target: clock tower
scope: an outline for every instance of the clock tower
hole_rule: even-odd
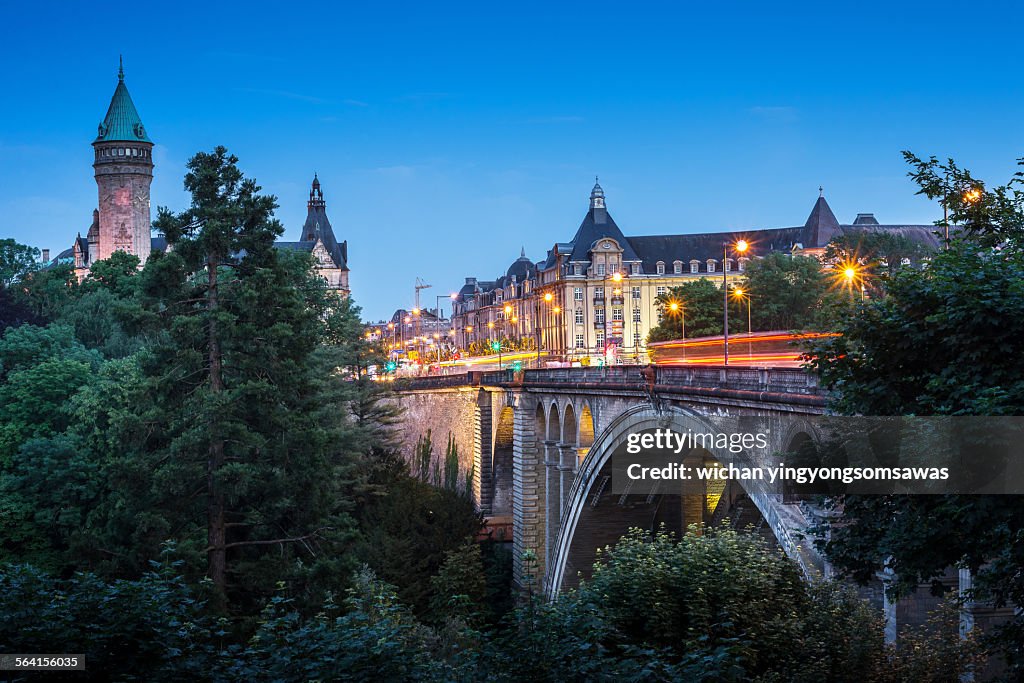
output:
[[[148,136],[125,84],[123,66],[119,69],[117,85],[104,120],[99,124],[97,137],[92,144],[94,148],[94,172],[98,187],[99,203],[96,240],[89,243],[89,263],[108,258],[117,250],[137,255],[144,264],[151,251],[150,189],[153,175],[152,142]]]

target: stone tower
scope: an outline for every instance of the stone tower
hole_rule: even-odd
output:
[[[98,186],[99,204],[97,229],[95,240],[89,239],[89,263],[108,258],[114,251],[123,251],[137,255],[144,264],[151,251],[150,189],[153,175],[152,142],[149,138],[125,84],[123,66],[119,69],[118,82],[105,117],[98,129],[98,135],[93,143],[95,178]]]

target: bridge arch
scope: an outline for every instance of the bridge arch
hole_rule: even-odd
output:
[[[575,408],[571,402],[567,402],[563,410],[563,414],[561,436],[561,443],[574,446],[578,443],[578,427]]]
[[[547,422],[546,437],[547,441],[555,442],[559,441],[560,437],[561,426],[560,415],[556,401],[552,401],[549,410],[549,417]]]
[[[581,549],[580,544],[587,535],[580,532],[590,521],[601,528],[601,533],[622,535],[628,526],[624,520],[622,529],[607,527],[607,521],[593,521],[595,508],[605,486],[609,485],[610,457],[620,446],[624,446],[629,435],[648,429],[670,428],[677,432],[717,431],[704,417],[693,411],[673,406],[664,406],[660,411],[648,404],[640,404],[621,413],[597,436],[580,466],[568,494],[564,497],[560,524],[550,552],[545,584],[548,595],[555,596],[570,577],[575,578],[574,570],[589,565],[585,562],[597,547]],[[811,578],[813,570],[806,555],[798,543],[796,533],[799,529],[790,515],[782,509],[782,496],[763,482],[738,482],[785,552],[798,562],[807,577]],[[750,454],[734,454],[707,449],[702,459],[721,463],[751,461]],[[618,537],[608,537],[600,542],[601,547]],[[597,540],[591,535],[591,545]]]

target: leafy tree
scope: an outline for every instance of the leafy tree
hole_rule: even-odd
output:
[[[753,330],[819,330],[829,326],[828,322],[840,301],[828,274],[823,271],[821,262],[812,257],[792,256],[780,253],[773,253],[751,261],[746,266],[746,277],[741,287],[752,300],[751,313]]]
[[[912,266],[920,266],[922,262],[929,254],[929,250],[920,243],[901,233],[855,229],[844,232],[831,240],[824,253],[824,262],[839,265],[849,263],[857,263],[861,272],[860,278],[871,296],[880,296],[885,294],[885,281],[893,276],[905,266],[905,260]]]
[[[79,284],[72,265],[65,263],[58,263],[47,268],[33,271],[23,276],[16,287],[9,290],[17,301],[28,309],[33,315],[48,321],[54,321],[69,307],[74,305],[79,291]]]
[[[438,488],[409,474],[407,467],[398,466],[389,470],[379,469],[371,480],[379,494],[368,498],[359,511],[361,538],[356,549],[357,556],[368,564],[381,579],[398,587],[399,596],[419,614],[426,614],[430,606],[432,580],[444,563],[448,552],[459,549],[480,530],[482,520],[470,496],[463,491]]]
[[[48,436],[61,432],[68,424],[67,416],[62,410],[62,406],[77,389],[91,380],[93,372],[100,362],[99,355],[86,349],[75,340],[70,329],[62,326],[39,327],[23,325],[15,328],[8,328],[0,342],[0,466],[7,464],[20,446],[30,438]]]
[[[964,235],[983,246],[989,247],[1006,245],[1024,248],[1024,191],[1020,188],[1024,180],[1024,171],[1017,171],[1006,184],[990,188],[967,169],[961,167],[951,158],[942,164],[934,155],[925,160],[908,151],[904,151],[903,156],[912,169],[908,174],[920,188],[917,193],[932,199],[938,199],[945,208],[944,219],[935,223],[942,229],[950,225],[960,227]],[[1019,166],[1024,166],[1024,157],[1017,160]],[[958,232],[954,229],[951,234],[954,238]]]
[[[671,288],[668,292],[657,297],[656,302],[663,315],[661,322],[651,330],[648,336],[648,342],[664,341],[681,338],[683,322],[685,322],[686,338],[721,335],[723,331],[723,293],[710,279],[702,278]],[[746,310],[741,308],[739,302],[730,297],[729,310],[730,332],[746,331]],[[670,307],[672,302],[676,302],[680,308],[680,313],[674,313]]]
[[[39,249],[19,244],[14,239],[0,239],[0,288],[7,288],[19,281],[38,267]]]
[[[816,345],[809,359],[825,384],[835,391],[833,409],[845,414],[892,415],[1019,415],[1024,409],[1024,371],[1017,358],[1024,327],[1024,258],[1016,228],[1022,223],[1014,181],[990,199],[965,205],[960,194],[965,182],[977,182],[953,163],[941,166],[907,155],[916,168],[911,174],[929,197],[939,190],[952,211],[952,220],[965,224],[965,235],[933,258],[926,269],[900,271],[887,284],[887,297],[865,303],[841,328],[842,336]],[[975,599],[1000,605],[1024,603],[1024,574],[1020,570],[1024,547],[1024,500],[1015,496],[949,496],[848,497],[833,503],[842,510],[842,523],[833,527],[824,548],[837,567],[866,582],[884,565],[896,572],[890,591],[894,597],[913,591],[919,583],[931,583],[935,593],[944,590],[938,578],[954,565],[969,568],[975,575]],[[1019,672],[1024,665],[1024,623],[1019,616],[1000,632],[1004,652]]]

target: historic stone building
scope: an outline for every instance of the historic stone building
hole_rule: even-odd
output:
[[[550,357],[574,360],[586,357],[614,356],[617,362],[646,362],[646,339],[650,330],[659,324],[662,313],[656,297],[693,278],[709,278],[718,285],[742,279],[748,261],[771,252],[820,256],[833,238],[851,230],[898,232],[933,249],[940,246],[932,225],[880,225],[872,214],[859,214],[851,225],[840,224],[822,194],[818,197],[807,220],[801,226],[740,231],[627,237],[609,213],[603,188],[595,182],[586,215],[571,241],[555,243],[541,262],[533,262],[522,253],[503,276],[487,282],[468,276],[454,303],[452,330],[458,346],[466,349],[472,342],[499,336],[535,339],[539,349]],[[751,245],[747,253],[738,253],[726,247],[742,239]]]
[[[118,82],[106,114],[93,141],[95,178],[98,186],[98,208],[93,211],[92,222],[84,238],[79,232],[72,247],[59,254],[54,262],[72,262],[79,280],[84,279],[95,261],[109,258],[116,251],[137,255],[143,265],[153,250],[162,251],[168,247],[163,236],[152,236],[150,192],[154,166],[152,155],[153,144],[127,89],[122,64],[118,73]],[[330,288],[345,296],[349,294],[347,241],[338,242],[326,213],[326,205],[318,178],[315,174],[307,205],[307,216],[298,242],[276,242],[278,248],[306,251],[314,255],[320,275],[326,279]]]
[[[104,119],[98,126],[98,134],[93,142],[95,179],[98,187],[98,209],[93,212],[93,220],[85,239],[78,235],[72,248],[75,267],[80,279],[85,277],[93,262],[108,258],[117,250],[137,255],[143,264],[152,250],[150,207],[150,187],[153,177],[152,143],[125,84],[123,66],[119,68],[117,85]]]

